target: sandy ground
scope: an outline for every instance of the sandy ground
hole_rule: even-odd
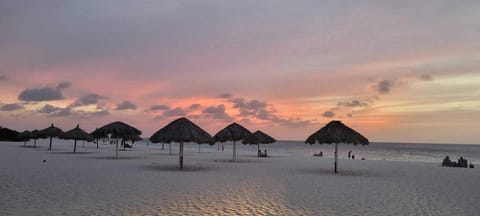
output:
[[[115,149],[110,145],[103,145],[97,150],[93,144],[78,145],[77,154],[72,154],[73,142],[55,140],[53,151],[47,151],[47,141],[38,141],[39,148],[24,148],[21,143],[0,142],[0,215],[412,215],[480,215],[480,169],[446,168],[434,163],[412,162],[339,160],[340,173],[333,174],[333,160],[329,158],[317,158],[305,155],[274,154],[269,158],[255,158],[256,147],[240,146],[237,162],[231,164],[231,145],[226,145],[225,152],[217,152],[215,147],[203,148],[200,154],[196,144],[186,148],[185,170],[178,170],[178,155],[168,155],[168,144],[163,151],[160,145],[151,145],[147,148],[142,142],[133,149],[119,154],[120,159],[113,159]]]

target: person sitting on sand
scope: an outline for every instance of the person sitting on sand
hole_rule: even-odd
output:
[[[463,157],[461,157],[458,159],[457,166],[460,167],[467,167],[467,160],[463,159]]]
[[[262,153],[260,149],[259,148],[257,156],[260,157],[262,156]]]
[[[451,161],[449,157],[450,156],[447,156],[443,159],[442,166],[451,166]]]
[[[264,153],[264,157],[267,157],[267,149],[265,149]]]

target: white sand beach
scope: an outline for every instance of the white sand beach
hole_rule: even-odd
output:
[[[439,163],[390,161],[382,160],[339,160],[339,174],[333,174],[333,159],[311,157],[308,152],[304,155],[272,152],[270,158],[255,158],[256,146],[240,146],[237,158],[239,162],[231,163],[227,161],[232,158],[231,145],[227,144],[224,152],[217,152],[216,147],[203,147],[199,154],[197,145],[186,145],[184,170],[178,170],[178,156],[175,148],[174,155],[168,155],[168,144],[163,151],[160,145],[151,145],[147,148],[143,142],[138,143],[133,149],[120,153],[120,159],[114,159],[114,145],[101,145],[98,151],[92,143],[78,144],[77,154],[72,154],[73,141],[55,140],[53,151],[47,151],[47,141],[39,139],[38,148],[24,148],[22,143],[0,142],[0,215],[283,215],[478,215],[480,211],[479,168],[470,169],[441,167]]]

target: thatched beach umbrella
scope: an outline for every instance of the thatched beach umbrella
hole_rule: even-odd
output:
[[[337,174],[337,164],[338,150],[337,143],[352,144],[356,145],[359,144],[365,145],[369,144],[369,140],[365,137],[359,133],[343,124],[342,122],[338,121],[332,121],[313,134],[308,137],[305,143],[313,144],[316,142],[323,144],[323,143],[330,144],[335,143],[335,159],[334,170]]]
[[[232,123],[217,133],[213,138],[216,142],[220,142],[233,141],[233,156],[232,161],[236,161],[236,141],[239,141],[244,139],[252,134],[249,130],[242,126],[236,123]]]
[[[35,129],[36,130],[31,131],[31,137],[34,141],[34,143],[33,147],[36,148],[36,141],[41,138],[48,138],[46,137],[42,137],[40,133],[40,131]]]
[[[75,128],[66,132],[61,135],[60,136],[61,139],[65,139],[74,140],[74,148],[73,153],[76,153],[76,148],[77,140],[89,141],[93,141],[93,137],[89,134],[80,128],[78,124]]]
[[[55,127],[53,123],[52,122],[51,126],[40,131],[39,132],[40,137],[45,137],[45,138],[49,137],[50,138],[50,142],[48,150],[51,150],[52,148],[52,138],[55,137],[59,137],[64,132],[59,128]]]
[[[99,139],[103,138],[107,138],[108,136],[101,133],[102,132],[97,129],[99,128],[96,128],[92,133],[91,131],[90,136],[94,139],[95,139],[97,147],[98,150],[99,147]]]
[[[24,142],[24,146],[26,146],[26,143],[31,140],[33,135],[32,134],[30,131],[26,130],[22,132],[17,135],[18,139],[23,141]]]
[[[150,141],[153,143],[169,143],[173,142],[180,143],[179,156],[180,169],[183,169],[183,156],[184,142],[194,142],[198,144],[213,144],[213,140],[211,136],[205,131],[195,124],[189,120],[185,118],[180,118],[175,120],[159,130],[150,137]]]
[[[118,139],[121,138],[123,143],[123,140],[133,136],[136,135],[141,135],[142,133],[141,131],[125,123],[118,121],[117,121],[106,125],[98,129],[98,133],[104,136],[108,136],[110,134],[111,139],[112,138],[116,138],[116,158],[118,158]]]
[[[276,140],[275,139],[259,130],[258,130],[246,138],[241,142],[244,144],[257,144],[257,150],[260,151],[260,147],[259,149],[260,144],[270,144],[276,142]]]

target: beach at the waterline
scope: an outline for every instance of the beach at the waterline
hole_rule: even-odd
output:
[[[333,174],[333,159],[329,157],[312,157],[308,151],[303,154],[275,151],[269,151],[271,158],[256,158],[256,146],[241,146],[235,163],[227,162],[232,158],[231,144],[225,144],[225,151],[218,152],[216,146],[202,146],[200,154],[196,144],[186,145],[184,170],[178,170],[178,145],[172,143],[174,155],[169,155],[168,144],[163,151],[160,144],[146,146],[142,141],[136,144],[133,149],[119,153],[119,159],[114,159],[114,146],[100,144],[100,150],[93,143],[77,144],[77,153],[73,154],[73,141],[56,140],[52,151],[47,151],[48,145],[45,140],[39,140],[37,144],[40,148],[22,147],[23,143],[0,142],[0,215],[414,215],[478,215],[480,195],[478,182],[480,175],[478,165],[473,169],[440,167],[440,157],[438,163],[413,161],[369,160],[357,160],[339,159],[339,174]],[[262,148],[275,148],[273,144]],[[308,144],[299,148],[310,148]]]

